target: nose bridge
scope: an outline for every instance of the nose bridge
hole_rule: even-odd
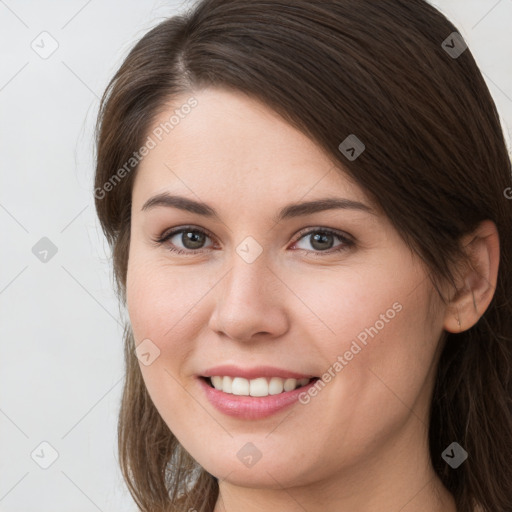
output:
[[[271,268],[272,264],[269,260],[269,251],[264,249],[262,240],[258,241],[253,236],[246,236],[234,249],[230,259],[230,263],[231,269],[227,277],[224,289],[224,294],[228,300],[234,300],[240,304],[249,303],[250,299],[255,304],[258,300],[262,299],[268,304],[271,297],[265,297],[264,283],[268,283],[276,279]]]
[[[258,249],[254,241],[247,240],[238,245],[232,257],[229,271],[219,289],[219,295],[210,322],[210,327],[218,332],[222,332],[230,338],[241,340],[248,340],[256,333],[267,333],[275,336],[281,334],[287,327],[286,317],[279,291],[278,280],[273,271],[267,257],[262,248]]]
[[[267,256],[262,253],[253,259],[254,254],[251,254],[251,249],[240,257],[239,251],[239,247],[236,254],[233,255],[231,262],[231,269],[227,277],[223,287],[223,291],[221,300],[223,304],[231,309],[237,310],[242,308],[249,307],[255,311],[260,309],[266,305],[270,305],[275,298],[275,294],[269,294],[269,286],[272,274],[269,264]],[[248,259],[244,258],[249,255],[252,256]]]

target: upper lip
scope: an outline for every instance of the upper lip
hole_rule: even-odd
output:
[[[291,378],[297,379],[308,378],[313,378],[314,376],[300,373],[280,368],[268,366],[260,366],[249,368],[243,368],[232,365],[220,365],[207,369],[202,375],[203,377],[220,376],[240,377],[248,379],[248,380],[260,377],[279,377],[284,379]]]

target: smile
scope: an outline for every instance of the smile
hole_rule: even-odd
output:
[[[301,404],[298,397],[303,393],[307,393],[310,387],[314,386],[319,379],[315,377],[311,378],[303,378],[259,377],[248,379],[242,377],[220,376],[203,377],[197,379],[203,391],[208,402],[218,411],[225,415],[233,417],[239,420],[254,420],[263,419],[284,410],[293,405]]]
[[[220,376],[214,376],[206,378],[209,384],[216,389],[229,394],[240,396],[263,397],[280,394],[284,392],[288,392],[307,385],[314,379],[302,378],[303,379],[272,377],[269,378],[263,377],[252,379],[247,379],[242,377]]]

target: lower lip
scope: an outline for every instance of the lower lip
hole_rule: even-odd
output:
[[[298,398],[300,394],[306,392],[316,383],[317,379],[313,380],[307,385],[288,392],[284,392],[276,395],[270,395],[263,397],[259,397],[243,396],[225,393],[210,386],[204,378],[199,378],[200,383],[205,393],[207,398],[214,407],[221,412],[227,415],[241,419],[253,420],[268,417],[298,402]]]

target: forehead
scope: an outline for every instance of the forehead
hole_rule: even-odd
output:
[[[206,89],[193,93],[186,93],[174,98],[156,117],[147,135],[154,142],[154,146],[139,164],[133,190],[133,202],[140,206],[149,196],[166,191],[185,192],[189,195],[207,196],[212,203],[226,201],[226,196],[243,198],[247,205],[267,204],[275,201],[280,204],[291,198],[297,200],[306,195],[312,200],[314,196],[339,195],[368,203],[368,198],[364,193],[323,150],[305,135],[287,123],[276,113],[258,101],[242,93],[218,89]],[[185,109],[186,104],[196,105]]]

